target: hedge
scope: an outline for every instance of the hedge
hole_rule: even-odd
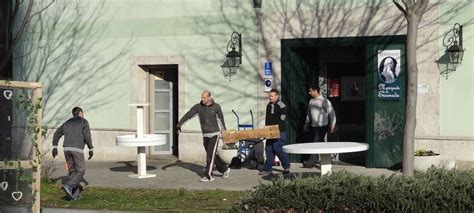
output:
[[[272,184],[263,184],[256,187],[245,197],[229,210],[235,212],[263,211],[312,212],[324,211],[335,212],[445,212],[474,211],[474,171],[470,170],[458,171],[432,167],[424,173],[417,173],[412,177],[397,175],[373,177],[353,174],[345,171],[341,171],[320,177],[285,179],[274,180]]]

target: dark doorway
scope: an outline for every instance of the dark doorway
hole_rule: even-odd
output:
[[[402,158],[403,136],[403,125],[405,114],[406,86],[405,79],[405,36],[376,36],[372,37],[309,38],[305,39],[285,39],[281,40],[282,99],[288,107],[287,132],[287,140],[289,144],[309,141],[303,130],[306,114],[307,105],[309,100],[308,89],[310,85],[319,84],[321,88],[321,94],[329,99],[332,103],[336,112],[338,131],[328,136],[327,141],[342,141],[363,142],[369,144],[369,150],[364,152],[345,154],[339,154],[339,160],[353,164],[362,165],[369,167],[392,167],[400,163]],[[386,83],[381,81],[378,70],[380,65],[379,58],[390,51],[398,52],[400,63],[400,75],[394,87],[397,91],[395,96],[383,96]],[[300,162],[300,155],[290,155],[291,161]]]
[[[363,46],[333,46],[299,47],[290,48],[292,64],[291,75],[288,80],[291,85],[288,94],[292,96],[285,101],[290,102],[289,123],[295,130],[295,143],[300,143],[306,141],[311,140],[303,130],[307,109],[307,105],[310,99],[308,92],[309,87],[316,84],[320,85],[322,94],[331,101],[336,113],[337,123],[337,131],[327,136],[327,141],[342,141],[365,142],[365,133],[364,129],[365,123],[365,96],[364,81],[365,71],[364,54],[365,50]],[[346,161],[353,164],[364,164],[365,160],[365,155],[362,151],[361,153],[339,154],[338,159],[342,161]],[[294,157],[293,161],[298,161],[298,157]]]

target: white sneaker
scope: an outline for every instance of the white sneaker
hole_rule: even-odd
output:
[[[229,177],[230,173],[230,170],[232,169],[229,168],[224,172],[222,177],[225,179]]]
[[[215,180],[212,176],[210,179],[204,176],[204,178],[203,176],[200,180],[200,182],[211,182]]]

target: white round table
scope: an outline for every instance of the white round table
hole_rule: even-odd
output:
[[[137,133],[133,135],[124,135],[116,136],[116,146],[137,147],[137,174],[128,175],[131,177],[138,178],[140,179],[143,178],[157,177],[155,174],[146,174],[146,146],[157,146],[166,144],[166,135],[162,134],[144,134],[144,107],[148,106],[148,103],[133,103],[128,106],[137,107],[136,113],[137,125]]]
[[[116,145],[118,146],[133,147],[137,147],[137,174],[128,175],[131,177],[138,178],[140,179],[143,178],[157,177],[155,174],[146,174],[146,146],[157,146],[166,144],[166,135],[162,134],[144,134],[144,137],[138,138],[134,135],[124,135],[116,136]]]
[[[321,175],[327,174],[332,171],[332,165],[331,154],[336,153],[346,153],[364,151],[369,149],[369,145],[365,143],[353,142],[312,142],[310,143],[300,143],[287,145],[283,146],[283,151],[287,153],[296,154],[320,154],[321,171]]]

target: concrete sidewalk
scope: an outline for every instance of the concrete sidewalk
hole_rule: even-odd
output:
[[[200,164],[181,162],[173,157],[169,157],[159,160],[147,160],[147,173],[156,174],[155,178],[138,179],[129,177],[130,174],[136,174],[137,169],[136,162],[131,161],[125,162],[86,162],[87,168],[85,178],[89,183],[88,187],[105,187],[128,188],[170,189],[177,189],[181,188],[193,190],[212,190],[216,189],[227,190],[249,190],[260,184],[269,184],[273,178],[299,176],[303,177],[320,175],[320,171],[317,167],[313,168],[302,168],[301,163],[291,163],[291,171],[289,175],[282,176],[282,167],[274,167],[274,175],[270,176],[262,176],[258,175],[258,170],[250,169],[242,167],[241,169],[232,169],[228,179],[223,179],[221,174],[215,170],[214,175],[215,181],[203,183],[199,181],[204,172],[204,165]],[[356,174],[372,175],[376,176],[384,174],[388,175],[400,173],[399,171],[393,171],[386,169],[371,169],[360,166],[352,165],[335,161],[333,167],[333,171],[347,170]],[[53,174],[53,178],[59,180],[66,177],[67,172],[64,167],[64,162],[57,161],[55,166],[56,170]]]
[[[270,184],[273,178],[291,178],[295,176],[301,177],[316,176],[320,176],[320,170],[317,168],[302,168],[301,163],[291,163],[291,171],[289,175],[282,175],[283,167],[274,167],[274,175],[270,176],[262,176],[258,175],[258,170],[255,170],[242,167],[241,169],[232,169],[229,179],[223,179],[221,174],[215,170],[214,175],[215,181],[203,183],[199,181],[204,172],[204,165],[200,164],[181,162],[173,157],[168,157],[157,160],[147,160],[147,172],[158,175],[154,178],[139,179],[129,177],[130,174],[136,174],[137,169],[136,162],[132,161],[122,162],[96,162],[94,161],[86,163],[87,168],[85,178],[89,183],[88,187],[136,188],[159,189],[180,189],[180,188],[192,190],[213,190],[217,189],[226,190],[250,190],[255,186],[262,184]],[[371,169],[360,166],[352,165],[337,161],[335,161],[333,167],[333,171],[346,170],[356,174],[360,174],[376,176],[383,175],[400,174],[400,171],[393,171],[386,169]],[[123,211],[92,210],[80,209],[42,208],[42,213],[126,213]],[[54,166],[56,170],[51,176],[60,183],[67,173],[64,166],[64,161],[58,160]]]

